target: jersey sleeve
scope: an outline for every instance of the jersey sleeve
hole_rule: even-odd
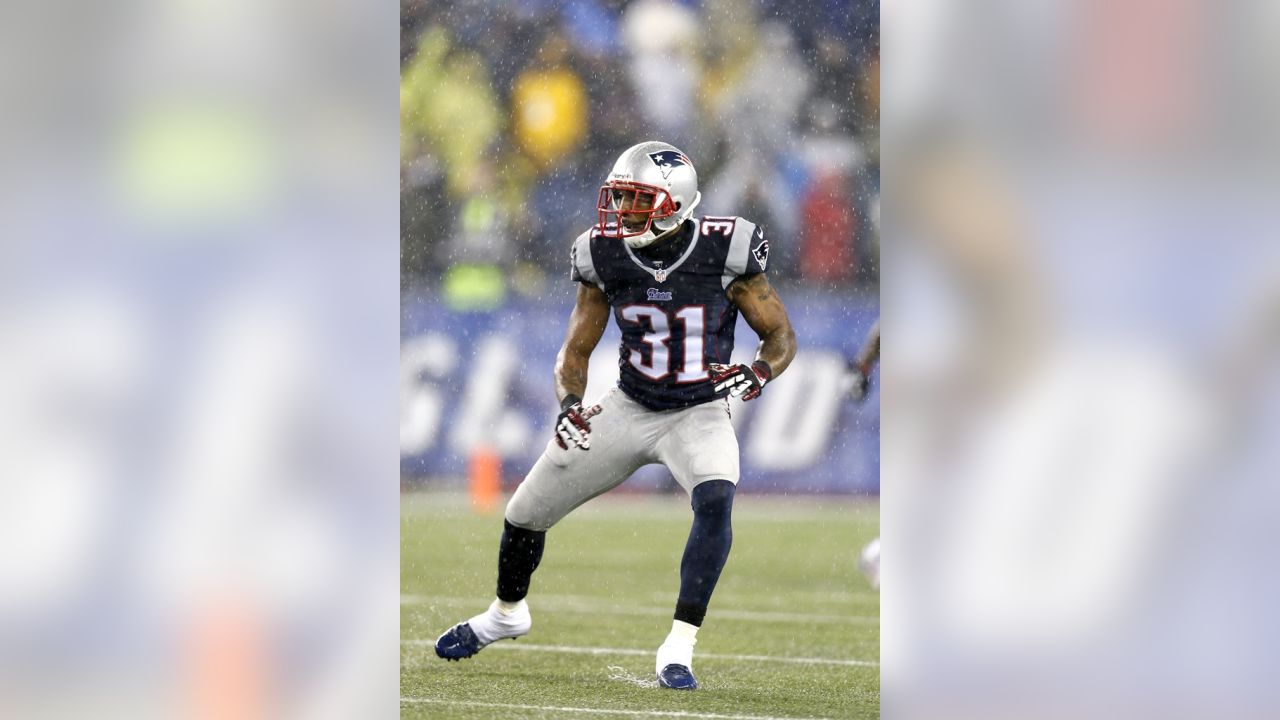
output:
[[[604,287],[592,260],[591,249],[591,232],[588,231],[579,236],[574,242],[571,249],[571,269],[570,276],[573,281],[597,287],[603,291]]]
[[[729,244],[722,281],[722,287],[727,288],[729,284],[739,277],[766,272],[769,252],[769,243],[765,236],[761,226],[739,217],[735,219],[734,232]]]

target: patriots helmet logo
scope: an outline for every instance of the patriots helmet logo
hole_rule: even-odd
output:
[[[769,239],[764,237],[764,233],[760,232],[760,228],[755,228],[755,236],[751,240],[759,240],[760,243],[751,249],[751,255],[755,255],[755,261],[760,264],[760,269],[764,269],[769,263]]]
[[[647,154],[648,156],[661,171],[664,179],[668,179],[670,174],[677,166],[692,166],[691,162],[685,154],[675,150],[666,150]]]

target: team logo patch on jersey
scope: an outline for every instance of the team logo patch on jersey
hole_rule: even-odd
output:
[[[672,150],[648,153],[651,160],[659,167],[664,179],[668,178],[671,172],[678,166],[692,166],[691,161],[681,152]]]
[[[661,291],[655,288],[649,288],[647,292],[647,300],[652,301],[668,301],[672,300],[673,294],[671,291]]]
[[[758,262],[762,271],[766,269],[769,251],[769,244],[767,239],[761,238],[760,243],[751,251]]]

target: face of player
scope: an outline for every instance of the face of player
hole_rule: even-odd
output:
[[[620,221],[628,231],[634,231],[644,227],[649,217],[648,211],[653,209],[654,197],[647,193],[638,193],[633,190],[617,189],[612,191],[613,200],[620,213]]]

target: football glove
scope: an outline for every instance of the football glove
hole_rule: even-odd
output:
[[[741,397],[745,401],[753,400],[761,394],[763,388],[771,378],[771,369],[766,362],[758,360],[750,365],[743,363],[732,365],[713,363],[709,365],[711,380],[717,393],[728,388],[730,395]]]
[[[569,449],[570,443],[584,450],[589,450],[590,446],[589,434],[591,429],[587,419],[590,415],[583,409],[580,397],[569,393],[562,401],[562,410],[557,419],[555,427],[556,441],[562,449]]]

